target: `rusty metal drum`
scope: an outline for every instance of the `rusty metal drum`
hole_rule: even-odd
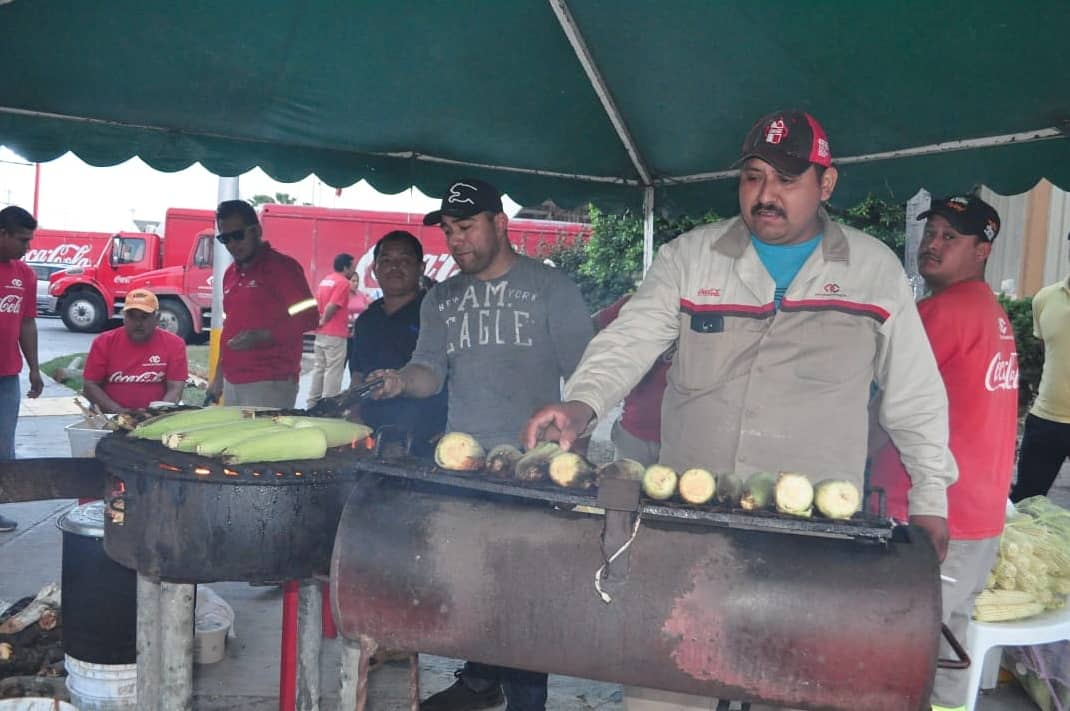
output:
[[[546,503],[470,492],[433,484],[367,477],[354,488],[341,518],[331,562],[332,599],[342,635],[353,640],[364,634],[385,647],[718,698],[756,701],[793,708],[844,711],[911,711],[926,708],[937,661],[941,611],[938,562],[928,541],[908,528],[881,542],[702,526],[674,521],[643,520],[628,550],[626,567],[604,585],[609,604],[595,590],[596,573],[604,563],[602,515],[558,509]]]

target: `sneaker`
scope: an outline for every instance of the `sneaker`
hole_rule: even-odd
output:
[[[10,532],[16,530],[17,526],[18,526],[17,522],[13,520],[0,515],[0,532]]]
[[[448,688],[433,695],[420,703],[420,711],[476,711],[501,705],[505,701],[503,692],[500,684],[496,684],[482,692],[475,692],[466,685],[461,675],[461,671],[455,672],[456,681]]]

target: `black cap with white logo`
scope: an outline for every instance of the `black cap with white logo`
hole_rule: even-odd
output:
[[[966,235],[973,235],[990,242],[998,235],[1001,225],[999,215],[992,206],[976,196],[952,196],[932,202],[930,209],[920,214],[917,219],[922,221],[933,215],[943,216],[957,232]]]
[[[503,211],[500,193],[495,187],[484,181],[476,179],[460,179],[451,184],[442,200],[440,209],[428,213],[423,220],[423,225],[434,225],[440,223],[443,215],[455,218],[464,218],[473,216],[482,212],[499,213]]]

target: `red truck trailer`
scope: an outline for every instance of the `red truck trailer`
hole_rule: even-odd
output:
[[[416,236],[424,247],[424,274],[440,282],[457,271],[440,228],[422,225],[423,214],[399,213],[269,204],[261,207],[260,216],[265,240],[280,251],[297,259],[302,266],[312,289],[332,270],[334,257],[341,252],[352,254],[357,260],[362,290],[376,298],[380,291],[371,269],[374,244],[385,234],[394,230],[406,230]],[[185,263],[141,274],[129,283],[130,288],[149,288],[157,294],[161,303],[161,325],[185,339],[208,328],[210,321],[212,278],[213,228],[201,232],[190,248]],[[556,244],[584,238],[590,229],[586,224],[523,219],[510,221],[510,238],[519,252],[532,256],[543,256]]]
[[[192,244],[200,232],[214,225],[214,211],[172,208],[166,212],[163,236],[150,233],[121,232],[116,234],[67,232],[37,229],[28,255],[49,257],[67,255],[76,260],[71,267],[52,276],[49,293],[55,304],[53,310],[60,315],[68,329],[81,332],[98,332],[117,313],[133,279],[144,273],[175,264],[184,264]],[[67,242],[58,245],[54,244],[60,234],[66,235]]]

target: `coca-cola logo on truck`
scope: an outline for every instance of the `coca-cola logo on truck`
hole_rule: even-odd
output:
[[[424,254],[424,274],[435,281],[440,282],[448,278],[458,271],[456,263],[450,254]],[[373,272],[372,267],[374,260],[374,248],[370,248],[358,259],[356,272],[360,275],[361,291],[376,298],[381,295],[380,286]]]
[[[45,249],[28,249],[23,258],[26,262],[53,264],[60,264],[86,268],[92,264],[89,255],[92,249],[91,245],[64,243],[51,248]]]

